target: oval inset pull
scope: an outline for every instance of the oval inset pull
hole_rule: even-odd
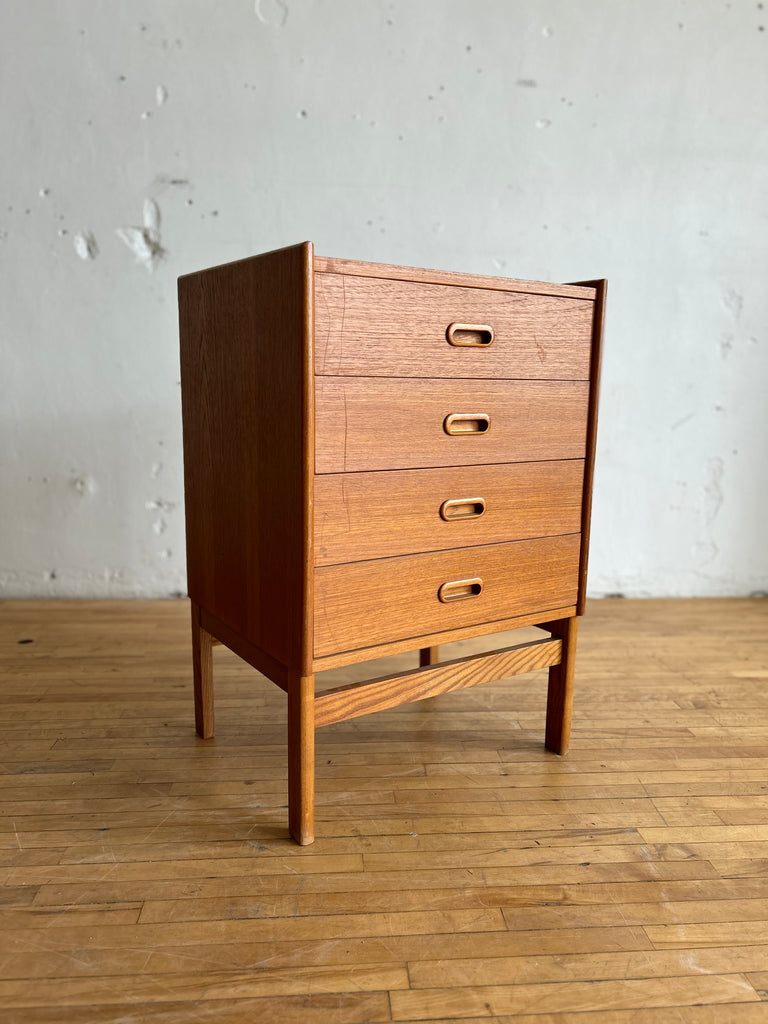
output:
[[[483,587],[483,581],[479,578],[468,579],[448,582],[441,585],[438,591],[438,597],[441,602],[446,603],[478,596],[481,594]]]
[[[449,344],[459,347],[489,347],[494,341],[494,332],[492,326],[460,323],[451,323],[446,330],[446,337]]]
[[[444,429],[446,433],[452,436],[476,434],[481,434],[489,431],[491,423],[489,414],[467,414],[455,413],[447,416],[444,421]]]
[[[473,518],[477,518],[483,515],[486,509],[485,499],[480,498],[464,498],[447,500],[440,506],[440,514],[443,520],[450,522],[451,521]]]

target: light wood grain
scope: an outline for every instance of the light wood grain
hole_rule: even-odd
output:
[[[542,639],[519,645],[489,654],[479,654],[423,668],[414,672],[359,684],[353,683],[323,692],[316,700],[316,724],[321,726],[437,695],[557,664],[561,658],[562,642],[554,639],[548,640]]]
[[[435,378],[588,379],[594,302],[587,300],[465,287],[319,273],[315,275],[315,299],[316,373],[332,375]],[[493,343],[481,346],[455,346],[448,343],[447,330],[452,323],[486,323],[493,329]]]
[[[175,1024],[200,1019],[234,1024],[244,1019],[330,1024],[419,1019],[478,1023],[491,1013],[510,1024],[669,1024],[764,1024],[768,947],[767,822],[726,824],[730,814],[764,811],[768,744],[756,725],[767,711],[768,604],[765,600],[615,601],[592,602],[580,625],[578,704],[569,756],[560,759],[542,748],[547,682],[543,672],[469,688],[327,727],[317,733],[317,840],[300,848],[287,839],[285,695],[225,647],[216,647],[217,735],[198,739],[189,712],[192,686],[187,602],[0,602],[0,835],[0,1015],[13,1024],[109,1024],[129,1018]],[[444,647],[443,660],[480,653],[479,639]],[[387,659],[388,673],[415,671],[416,651]],[[345,685],[351,668],[323,676],[324,685]],[[711,824],[664,824],[705,811]]]
[[[581,525],[582,490],[584,467],[582,460],[384,472],[318,475],[315,479],[315,564],[323,565],[578,532]],[[439,513],[444,500],[480,496],[485,502],[485,511],[479,517],[446,521]]]
[[[575,600],[580,539],[578,534],[549,538],[316,568],[315,573],[315,652],[317,657],[401,639],[410,635],[415,638],[447,629],[494,621],[503,616],[566,605]],[[476,577],[483,578],[483,590],[478,596],[445,604],[438,599],[438,590],[445,582]]]
[[[316,473],[345,473],[374,470],[405,469],[585,458],[589,383],[570,381],[425,380],[411,379],[317,377],[315,383],[316,409]],[[450,437],[442,427],[447,416],[457,413],[483,413],[490,416],[491,426],[487,433]]]
[[[486,623],[479,623],[420,636],[419,643],[428,643],[431,649],[440,645],[460,642],[476,637],[480,643],[488,635],[537,625],[542,621],[559,618],[566,618],[576,614],[575,604],[570,606],[522,615],[512,616]],[[408,639],[375,645],[360,650],[348,651],[316,658],[314,662],[314,671],[318,673],[341,668],[360,662],[361,658],[367,661],[385,658],[413,651],[414,647],[413,637]]]

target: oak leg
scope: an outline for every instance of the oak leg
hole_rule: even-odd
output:
[[[314,803],[315,773],[314,752],[315,740],[314,675],[292,679],[288,691],[288,777],[289,799],[289,831],[295,841],[301,845],[311,844],[314,840]]]
[[[549,668],[549,674],[545,742],[546,748],[558,754],[565,754],[569,748],[574,684],[577,631],[577,617],[572,617],[545,624],[545,628],[549,630],[553,636],[561,639],[563,647],[561,664]]]
[[[200,626],[200,607],[193,602],[191,608],[193,669],[194,687],[195,721],[197,733],[203,738],[211,738],[214,733],[214,710],[212,648],[212,636]]]
[[[434,646],[420,649],[419,666],[424,667],[437,664],[439,660],[439,646]]]

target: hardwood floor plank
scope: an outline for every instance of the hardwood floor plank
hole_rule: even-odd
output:
[[[683,947],[701,947],[727,945],[759,945],[768,943],[768,920],[763,920],[712,922],[703,923],[647,926],[646,933],[656,949],[665,949]]]
[[[40,951],[54,950],[68,942],[91,949],[120,947],[124,944],[139,944],[146,950],[166,944],[193,946],[212,942],[235,943],[242,941],[279,941],[347,936],[429,934],[441,931],[449,934],[459,931],[502,931],[505,927],[501,911],[497,908],[481,910],[364,914],[306,917],[293,916],[280,918],[249,920],[221,920],[187,923],[139,924],[133,927],[107,926],[95,929],[78,925],[64,926],[51,933],[36,932],[36,944]],[[5,952],[24,952],[27,947],[27,937],[23,931],[9,930],[4,933]]]
[[[741,1024],[764,1024],[768,1019],[768,1003],[746,1003],[740,1002],[705,1006],[695,1005],[624,1010],[597,1010],[569,1012],[493,1015],[494,1024],[724,1024],[732,1021]],[[483,1016],[461,1017],[461,1024],[488,1024],[489,1016],[487,1010]],[[453,1024],[459,1017],[429,1017],[430,1024]],[[417,1024],[412,1020],[399,1022],[397,1024]]]
[[[515,985],[535,983],[544,975],[550,983],[555,982],[674,978],[685,976],[739,974],[759,970],[768,963],[768,945],[694,949],[587,953],[583,952],[552,956],[524,956],[423,961],[409,961],[408,968],[411,986],[415,989],[453,987],[506,985],[513,979]]]
[[[84,1006],[66,1006],[66,1024],[132,1024],[139,1021],[143,1024],[175,1024],[192,1021],[196,1024],[241,1024],[245,1021],[278,1021],[282,1024],[378,1024],[391,1020],[388,993],[349,993],[282,995],[275,997],[198,1000],[164,1003],[137,1003],[117,1000],[118,993],[113,990],[104,991],[103,998],[110,1001]],[[8,1010],[3,1024],[62,1024],[61,1002],[57,1001],[55,1005],[46,1007],[29,1007]]]
[[[143,1004],[165,1002],[254,998],[262,996],[285,996],[323,993],[366,992],[381,992],[408,988],[408,976],[405,966],[395,967],[388,965],[354,965],[342,967],[325,967],[232,971],[212,971],[155,975],[145,971],[139,974],[124,976],[121,980],[121,991],[124,1002]],[[23,979],[16,981],[0,981],[0,1006],[11,1008],[49,1005],[61,1000],[69,1006],[100,1004],[112,989],[109,978],[59,978],[48,981],[38,979],[33,987]]]
[[[292,894],[300,881],[302,894],[346,893],[352,901],[361,893],[413,893],[413,900],[427,902],[430,889],[464,893],[474,888],[492,887],[504,905],[544,904],[560,894],[558,902],[646,902],[664,891],[669,899],[702,898],[732,898],[736,892],[745,897],[768,895],[768,879],[752,878],[721,880],[706,862],[684,860],[659,863],[638,862],[509,868],[425,870],[415,872],[289,873],[249,872],[249,862],[242,859],[233,862],[234,871],[222,870],[220,876],[206,874],[205,864],[197,871],[194,862],[181,862],[185,866],[191,864],[189,873],[153,871],[153,865],[130,865],[134,876],[120,880],[108,866],[101,867],[104,877],[91,882],[51,883],[40,886],[34,901],[36,907],[134,901],[143,897],[144,901],[185,901],[192,891],[194,899]]]
[[[96,974],[112,976],[137,973],[146,967],[153,974],[185,972],[191,969],[234,970],[382,963],[401,964],[427,956],[449,959],[472,956],[501,957],[515,955],[541,956],[571,953],[575,947],[586,953],[652,949],[643,928],[602,928],[597,927],[511,933],[498,931],[326,938],[268,941],[241,941],[159,946],[148,954],[144,946],[88,949],[88,957],[42,957],[28,950],[5,957],[0,968],[0,978],[65,977]]]
[[[437,1014],[455,1018],[479,1014],[490,1016],[531,1012],[556,1013],[563,1010],[588,1012],[597,1010],[687,1006],[702,1003],[746,1003],[759,1001],[759,996],[743,975],[736,974],[723,976],[703,976],[654,979],[578,982],[411,990],[390,993],[393,1021],[418,1020],[432,1020]]]

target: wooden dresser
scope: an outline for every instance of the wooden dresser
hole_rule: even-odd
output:
[[[554,285],[315,257],[309,242],[181,277],[179,285],[188,575],[192,628],[196,727],[202,737],[213,735],[212,646],[221,641],[287,693],[289,832],[302,845],[314,838],[314,731],[320,726],[448,691],[545,667],[550,668],[545,745],[560,754],[568,747],[577,623],[584,605],[605,282]],[[315,673],[409,649],[421,652],[412,672],[315,693]],[[544,629],[540,640],[441,664],[438,644],[530,625]]]

